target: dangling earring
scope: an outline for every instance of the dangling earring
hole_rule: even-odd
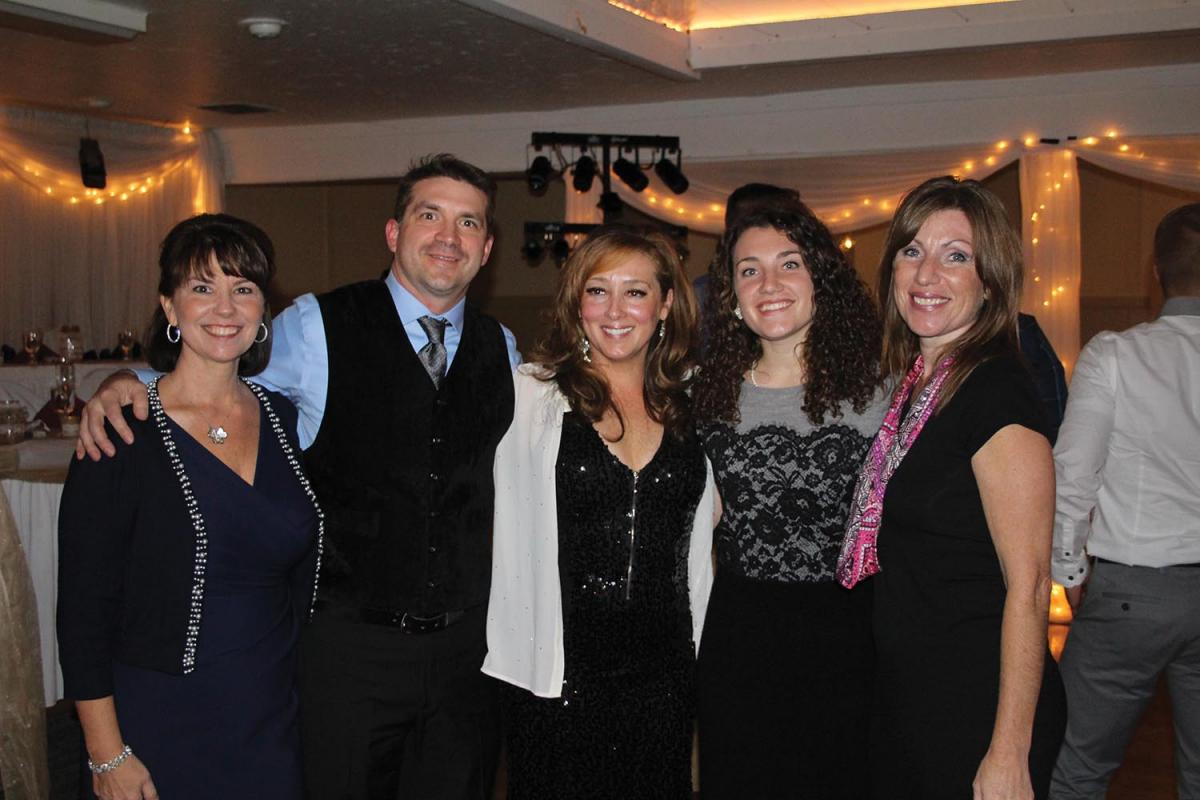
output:
[[[179,343],[181,339],[181,332],[180,328],[169,323],[166,325],[166,337],[169,342],[173,344]],[[172,337],[172,330],[174,330],[174,337]]]
[[[665,333],[665,320],[660,320],[659,327],[658,325],[657,335],[660,340],[664,339]]]
[[[740,305],[736,305],[733,311],[735,317],[740,320],[743,320],[743,314]]]
[[[587,363],[591,363],[590,355],[590,350],[591,348],[590,343],[586,336],[584,336],[581,341],[580,346],[583,361]]]
[[[263,343],[267,341],[270,332],[264,321],[260,323],[260,330],[261,338],[256,337],[254,341],[257,343]]]

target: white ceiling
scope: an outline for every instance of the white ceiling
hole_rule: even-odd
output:
[[[756,97],[831,88],[1016,77],[1200,62],[1200,8],[1188,0],[1030,0],[860,17],[835,23],[820,20],[676,33],[591,0],[119,0],[147,12],[146,32],[127,40],[106,39],[4,13],[0,6],[0,101],[130,118],[223,127],[305,124],[482,114],[731,97]],[[237,23],[245,17],[276,16],[289,22],[279,39],[253,40]],[[211,103],[249,103],[278,109],[270,114],[234,117],[198,110]],[[695,0],[695,11],[796,5],[804,3]],[[681,53],[674,64],[656,56],[655,48]],[[112,103],[100,113],[87,105],[95,97]]]

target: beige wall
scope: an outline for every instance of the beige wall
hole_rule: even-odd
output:
[[[1200,202],[1200,193],[1191,193],[1126,177],[1081,161],[1079,165],[1080,180],[1082,273],[1081,292],[1081,341],[1085,342],[1101,330],[1121,330],[1153,318],[1161,307],[1162,293],[1151,272],[1154,233],[1163,216],[1171,210],[1187,203]]]
[[[353,281],[377,276],[391,264],[383,229],[394,205],[395,181],[391,179],[354,182],[227,186],[227,211],[260,224],[276,243],[279,273],[271,300],[277,310],[305,291],[322,291]],[[1154,228],[1166,212],[1184,203],[1200,201],[1200,196],[1123,177],[1080,161],[1083,276],[1081,310],[1081,341],[1103,329],[1121,329],[1153,317],[1162,301],[1150,276],[1149,266]],[[550,257],[531,267],[521,255],[524,221],[562,221],[565,202],[554,186],[542,198],[530,195],[522,175],[499,175],[496,242],[490,260],[472,286],[471,299],[514,331],[521,349],[527,352],[542,331],[544,316],[554,292],[558,274]],[[855,242],[851,258],[867,285],[873,289],[887,225],[851,232]],[[983,181],[1005,202],[1015,226],[1020,220],[1019,172],[1015,163]],[[694,278],[705,271],[717,245],[717,237],[691,232],[688,237],[687,272]]]

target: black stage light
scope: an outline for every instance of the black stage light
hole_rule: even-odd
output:
[[[609,191],[602,194],[597,205],[606,215],[615,215],[620,213],[623,208],[623,204],[616,192]]]
[[[527,180],[530,191],[536,194],[544,193],[554,172],[550,160],[545,156],[537,156],[527,169]]]
[[[79,157],[82,183],[86,188],[101,189],[106,188],[106,171],[102,154],[97,140],[84,137],[80,141]]]
[[[544,251],[542,243],[536,237],[531,237],[527,239],[522,247],[522,253],[525,259],[532,263],[538,262],[541,258]]]
[[[613,172],[635,192],[642,192],[647,186],[650,181],[637,164],[620,156],[612,165]]]
[[[665,155],[655,164],[655,171],[661,181],[674,193],[678,195],[685,193],[689,187],[689,182],[687,178],[682,172],[677,164],[667,159]]]
[[[560,238],[555,240],[552,246],[552,254],[557,267],[561,268],[570,255],[570,249],[569,245],[565,239]]]
[[[584,154],[579,157],[574,167],[573,186],[576,191],[583,193],[590,191],[595,177],[597,173],[597,166],[595,160],[587,154]]]

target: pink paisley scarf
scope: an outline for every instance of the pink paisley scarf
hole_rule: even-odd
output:
[[[902,418],[902,409],[924,369],[924,359],[919,355],[898,389],[865,461],[856,486],[845,535],[836,570],[837,580],[848,589],[860,581],[880,571],[876,545],[882,514],[883,500],[888,482],[914,442],[934,409],[953,360],[953,354],[940,361],[933,377],[914,402],[908,414]]]

